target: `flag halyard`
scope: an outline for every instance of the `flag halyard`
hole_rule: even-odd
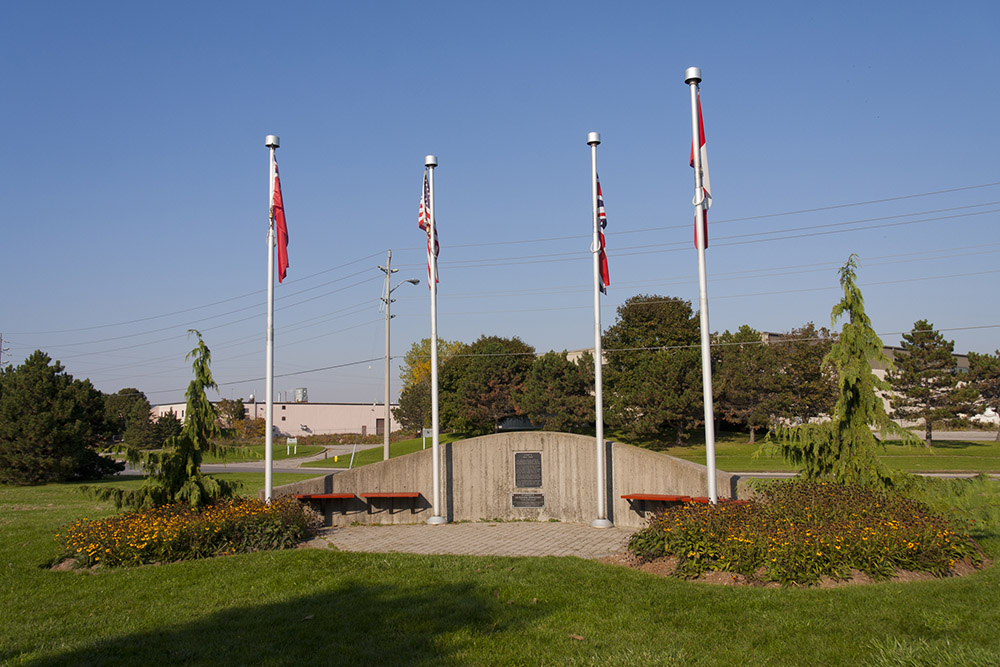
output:
[[[427,233],[427,257],[429,288],[431,280],[435,283],[439,282],[437,267],[437,262],[431,260],[433,251],[433,260],[436,260],[439,253],[439,245],[436,224],[432,224],[431,218],[430,191],[427,169],[425,169],[422,195],[420,201],[418,215],[418,227]],[[433,228],[433,241],[432,238],[432,226]]]

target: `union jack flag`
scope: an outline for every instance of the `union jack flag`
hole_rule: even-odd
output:
[[[438,281],[436,262],[432,260],[432,252],[430,200],[430,193],[427,168],[425,168],[423,183],[423,190],[419,205],[418,218],[418,225],[420,229],[425,231],[427,235],[427,246],[428,280],[437,283]],[[439,247],[436,224],[433,224],[433,256],[435,260],[439,253]]]
[[[601,282],[599,287],[601,292],[607,294],[607,288],[610,284],[608,264],[605,248],[605,241],[604,230],[607,224],[606,215],[601,187],[598,176],[597,181],[597,211],[600,228],[598,231],[599,241],[599,255],[600,277]]]

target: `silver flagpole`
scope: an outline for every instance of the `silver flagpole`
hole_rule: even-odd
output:
[[[273,375],[274,318],[273,314],[274,300],[274,273],[275,227],[274,215],[275,151],[280,145],[279,136],[267,135],[265,142],[270,154],[269,177],[269,205],[268,259],[266,356],[266,397],[265,470],[265,501],[270,503],[273,496]]]
[[[434,170],[438,164],[437,157],[433,155],[426,155],[425,164],[428,171],[429,203],[428,211],[429,221],[428,261],[431,271],[429,276],[431,301],[431,372],[432,436],[433,514],[426,523],[433,525],[444,524],[448,522],[441,510],[441,486],[439,420],[437,312],[437,279],[438,271],[435,244],[436,234],[434,176]]]
[[[689,85],[691,97],[695,192],[693,203],[696,215],[696,241],[698,253],[700,301],[700,321],[706,454],[708,496],[711,503],[717,503],[715,453],[714,412],[711,367],[709,320],[706,268],[705,210],[707,205],[703,187],[703,177],[701,159],[701,131],[698,114],[699,83],[702,79],[700,67],[690,67],[685,70],[685,82]]]
[[[596,528],[606,528],[614,526],[606,517],[607,511],[603,411],[601,318],[600,313],[600,252],[597,173],[596,164],[596,148],[601,142],[599,132],[589,132],[587,138],[587,143],[591,147],[592,169],[592,191],[593,237],[591,249],[593,257],[594,295],[594,324],[595,346],[594,359],[595,381],[596,466],[597,498],[597,516],[590,525]]]

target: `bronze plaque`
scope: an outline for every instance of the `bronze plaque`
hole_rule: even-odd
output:
[[[515,466],[515,488],[542,488],[542,465],[540,452],[519,452],[514,454]]]
[[[516,493],[511,495],[513,508],[544,508],[544,494],[538,493]]]

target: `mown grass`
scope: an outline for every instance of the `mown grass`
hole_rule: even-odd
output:
[[[262,444],[253,444],[251,445],[243,445],[228,452],[223,457],[210,454],[206,454],[203,459],[203,463],[231,463],[253,461],[265,461],[266,445]],[[319,446],[301,444],[292,446],[293,451],[289,452],[285,444],[275,442],[272,448],[273,460],[277,461],[294,458],[308,457],[322,452],[324,448]]]
[[[920,445],[909,446],[896,441],[887,441],[885,450],[878,455],[890,468],[910,472],[1000,472],[1000,443],[984,441],[936,441],[930,450]],[[716,441],[716,464],[719,469],[729,471],[752,472],[792,472],[798,469],[778,457],[753,457],[760,444],[748,444],[746,434],[721,433]],[[705,444],[693,444],[689,446],[671,447],[660,450],[672,456],[704,464],[705,460]]]
[[[390,443],[390,459],[420,451],[425,447],[429,449],[432,445],[430,437],[425,441],[420,438],[414,438]],[[351,464],[351,453],[331,456],[326,459],[304,462],[301,467],[337,468],[348,468]],[[359,449],[354,457],[353,466],[355,468],[384,460],[384,447],[373,447],[363,450]],[[441,434],[438,441],[442,444],[466,438],[461,434]]]
[[[0,601],[5,613],[0,629],[0,663],[15,665],[127,665],[170,664],[254,665],[363,664],[424,665],[780,665],[999,664],[996,628],[1000,620],[1000,568],[995,566],[967,577],[908,584],[887,583],[825,590],[718,587],[676,580],[572,558],[509,558],[363,554],[308,550],[257,553],[158,566],[56,573],[40,566],[57,553],[53,533],[77,517],[110,512],[110,506],[92,501],[67,484],[28,488],[0,488]],[[999,526],[980,541],[994,559],[1000,554]],[[253,492],[262,484],[262,475],[239,475]],[[284,483],[293,475],[276,475],[275,484]]]

